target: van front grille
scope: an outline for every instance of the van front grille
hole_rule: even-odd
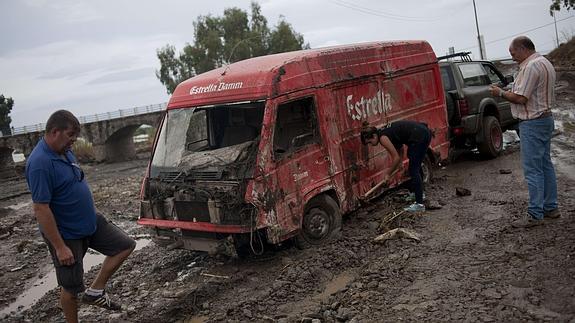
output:
[[[185,177],[185,173],[183,172],[160,172],[159,177],[162,182],[171,183],[180,183],[184,182]]]
[[[220,180],[222,177],[222,171],[220,170],[218,171],[194,171],[189,173],[187,178],[189,179],[198,180]]]

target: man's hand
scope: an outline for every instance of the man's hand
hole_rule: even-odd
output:
[[[58,260],[61,265],[68,266],[73,265],[75,262],[74,256],[72,252],[68,246],[65,245],[61,247],[57,249],[56,248],[56,253]]]
[[[492,96],[500,96],[500,92],[503,91],[502,89],[497,86],[492,84],[489,89],[491,93]]]
[[[385,173],[383,176],[383,181],[385,184],[386,186],[389,181],[390,177],[389,173]]]

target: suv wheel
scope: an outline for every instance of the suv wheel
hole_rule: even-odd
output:
[[[486,116],[483,120],[482,138],[482,142],[478,145],[478,149],[481,155],[486,158],[494,158],[498,156],[502,150],[503,146],[503,137],[501,128],[498,121],[495,117],[491,116]]]

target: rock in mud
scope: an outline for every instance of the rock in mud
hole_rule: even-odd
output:
[[[465,188],[457,187],[456,190],[456,195],[459,196],[469,196],[471,195],[471,191]]]

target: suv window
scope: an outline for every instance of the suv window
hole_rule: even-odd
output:
[[[449,65],[445,65],[440,67],[441,76],[444,88],[447,91],[455,90],[456,88],[455,81],[454,81],[452,73],[450,73]]]
[[[281,158],[285,154],[296,150],[313,142],[317,142],[319,138],[319,134],[317,130],[317,123],[315,115],[315,106],[313,98],[310,97],[278,105],[277,119],[275,124],[274,139],[274,151],[277,157]]]
[[[494,68],[494,67],[488,64],[484,64],[483,66],[486,71],[491,83],[497,84],[498,83],[505,83],[504,81],[497,72]]]
[[[463,64],[458,64],[458,67],[461,73],[464,80],[464,84],[467,86],[479,86],[492,84],[491,83],[490,79],[482,65],[478,63],[465,63]]]

